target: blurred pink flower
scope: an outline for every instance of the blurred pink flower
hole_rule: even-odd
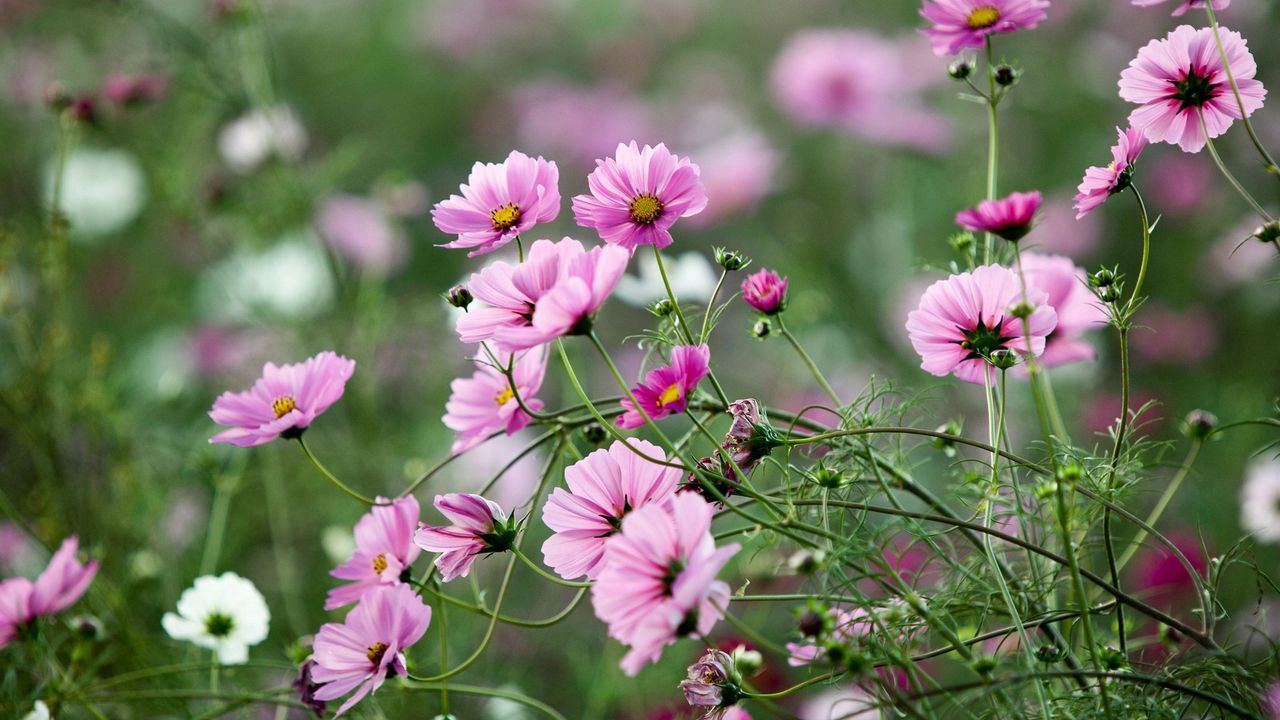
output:
[[[717,548],[710,530],[714,508],[694,493],[678,493],[670,504],[651,504],[634,511],[623,520],[621,530],[606,543],[604,567],[591,589],[595,614],[609,626],[609,635],[630,647],[620,666],[628,676],[634,676],[646,663],[658,661],[665,646],[686,635],[705,637],[727,609],[730,590],[727,584],[714,578],[740,548],[736,543]]]
[[[1022,268],[1027,285],[1042,290],[1047,296],[1046,303],[1056,311],[1057,324],[1046,338],[1044,351],[1037,361],[1041,366],[1049,368],[1095,358],[1096,351],[1083,337],[1086,331],[1105,327],[1109,320],[1100,303],[1085,284],[1085,272],[1068,257],[1024,252],[1021,256]],[[1015,373],[1025,376],[1025,367],[1015,367]]]
[[[690,395],[702,378],[708,374],[710,351],[707,345],[675,346],[671,352],[671,362],[648,372],[644,381],[631,390],[644,415],[653,421],[684,411]],[[625,398],[619,402],[626,412],[615,421],[619,427],[629,429],[643,426],[646,420],[629,399]]]
[[[325,623],[315,637],[311,678],[322,685],[313,693],[316,700],[331,701],[355,691],[340,707],[334,717],[340,716],[367,695],[376,691],[384,682],[389,672],[402,677],[408,675],[403,651],[418,641],[428,628],[432,613],[410,586],[403,584],[374,590],[365,595],[342,623]]]
[[[78,537],[70,536],[64,540],[46,568],[34,582],[22,577],[9,578],[0,583],[0,649],[12,641],[22,626],[39,617],[55,615],[74,604],[84,595],[99,569],[99,562],[82,563],[77,559]]]
[[[1101,205],[1110,196],[1127,188],[1130,184],[1135,162],[1147,144],[1146,136],[1133,127],[1123,130],[1117,127],[1118,141],[1111,149],[1113,161],[1104,167],[1092,166],[1087,169],[1078,189],[1075,206],[1078,219]]]
[[[1179,311],[1157,302],[1150,302],[1142,308],[1135,318],[1135,326],[1130,335],[1131,348],[1136,359],[1151,365],[1165,365],[1189,367],[1197,365],[1211,357],[1217,348],[1219,337],[1218,324],[1211,312],[1202,306],[1192,306]]]
[[[1143,132],[1149,141],[1177,144],[1186,152],[1198,152],[1206,143],[1205,129],[1211,139],[1221,136],[1242,113],[1230,88],[1211,28],[1194,28],[1184,24],[1173,30],[1162,40],[1153,40],[1141,49],[1121,75],[1119,83],[1121,99],[1141,105],[1129,114],[1129,123]],[[1240,34],[1222,27],[1220,36],[1247,117],[1262,106],[1267,91],[1255,78],[1256,64]]]
[[[355,362],[327,350],[299,364],[276,365],[270,362],[264,366],[261,377],[250,390],[239,393],[225,392],[217,398],[209,414],[216,423],[231,427],[209,439],[211,443],[229,443],[243,447],[261,445],[281,435],[289,439],[300,436],[313,420],[341,398],[347,382],[354,372]]]
[[[158,101],[166,96],[168,89],[168,78],[159,74],[144,74],[130,75],[114,73],[107,77],[103,84],[102,93],[109,101],[119,105],[140,105]]]
[[[546,367],[546,346],[520,354],[512,366],[513,387],[503,372],[495,367],[487,357],[476,358],[476,371],[471,377],[454,379],[451,384],[451,395],[446,405],[443,423],[458,435],[451,449],[452,454],[461,453],[481,443],[493,433],[503,431],[510,436],[532,422],[532,418],[520,405],[520,401],[535,413],[543,408],[543,402],[535,397],[541,387]],[[505,368],[511,361],[512,355],[499,353],[495,357]],[[518,391],[519,401],[514,398]]]
[[[1191,9],[1203,9],[1206,3],[1202,0],[1182,0],[1172,13],[1173,17],[1179,17],[1183,15]],[[1149,7],[1162,4],[1168,0],[1132,0],[1133,5],[1141,7]],[[1212,7],[1215,11],[1226,9],[1229,5],[1231,0],[1213,0]]]
[[[780,154],[757,129],[749,128],[734,131],[704,146],[697,148],[694,154],[699,160],[700,175],[709,201],[703,212],[690,218],[688,223],[694,227],[706,227],[720,220],[745,214],[773,189],[777,172],[781,161]]]
[[[20,575],[29,570],[34,571],[40,561],[40,557],[36,546],[18,526],[8,521],[0,521],[0,569],[9,574]]]
[[[1098,244],[1103,225],[1102,216],[1091,214],[1077,219],[1072,196],[1052,196],[1046,198],[1039,214],[1039,218],[1030,235],[1022,241],[1023,247],[1051,254],[1058,254],[1076,258],[1088,255]]]
[[[597,169],[588,176],[590,194],[575,196],[572,203],[577,225],[596,229],[604,241],[630,250],[642,245],[653,245],[660,249],[673,243],[669,230],[679,218],[695,215],[706,207],[708,199],[699,176],[699,167],[687,158],[674,155],[662,144],[640,148],[633,139],[629,144],[618,143],[614,157],[597,160]]]
[[[1259,241],[1251,236],[1258,224],[1257,218],[1250,216],[1240,223],[1232,227],[1207,248],[1201,267],[1208,269],[1207,278],[1210,286],[1219,291],[1251,283],[1259,280],[1269,273],[1274,275],[1277,270],[1277,254],[1274,246]]]
[[[414,544],[414,534],[420,519],[420,507],[417,499],[411,495],[394,500],[390,505],[376,505],[356,523],[354,530],[356,548],[348,559],[329,573],[332,577],[353,582],[331,589],[324,604],[327,611],[359,601],[371,588],[401,584],[401,574],[408,570],[420,553],[420,548]],[[380,495],[376,500],[379,504],[390,502]]]
[[[368,199],[352,195],[336,195],[324,201],[317,214],[315,224],[317,233],[343,257],[375,277],[383,277],[401,268],[408,258],[409,248],[403,233],[390,221],[378,204]]]
[[[1118,393],[1102,392],[1087,398],[1081,412],[1081,421],[1087,431],[1096,435],[1105,434],[1116,426],[1120,415],[1121,397]],[[1132,415],[1145,407],[1147,408],[1130,427],[1135,436],[1158,432],[1164,422],[1162,407],[1156,401],[1156,397],[1150,392],[1140,389],[1132,389],[1130,397],[1129,411]]]
[[[921,31],[929,37],[935,53],[940,56],[954,55],[966,48],[983,48],[989,35],[1033,28],[1045,19],[1049,0],[925,0],[919,15],[932,24]]]
[[[1047,294],[1037,288],[1027,287],[1026,297],[1035,310],[1026,318],[1031,336],[1024,336],[1023,321],[1009,313],[1010,309],[1022,302],[1023,295],[1018,278],[1010,269],[997,265],[985,265],[934,283],[924,292],[918,308],[909,314],[906,327],[913,346],[922,359],[922,369],[938,376],[953,374],[963,381],[981,384],[989,366],[987,360],[994,352],[1007,350],[1038,356],[1044,352],[1045,339],[1055,328],[1057,321],[1056,311],[1047,304]]]
[[[1151,542],[1134,556],[1134,566],[1130,583],[1143,597],[1162,606],[1182,600],[1196,600],[1197,594],[1195,582],[1185,567],[1167,547],[1160,543]],[[1203,577],[1209,562],[1196,535],[1186,530],[1174,530],[1165,533],[1166,537],[1183,553],[1197,573]]]
[[[1263,710],[1268,713],[1269,720],[1280,720],[1280,680],[1272,683],[1268,686],[1262,699]]]
[[[871,142],[907,147],[927,152],[942,152],[949,143],[949,127],[944,116],[924,107],[920,91],[934,80],[927,72],[917,72],[914,67],[914,44],[909,41],[894,41],[861,29],[815,29],[802,31],[789,38],[774,61],[770,76],[772,93],[781,110],[794,121],[806,126],[835,128]]]
[[[1158,155],[1150,161],[1149,172],[1144,172],[1143,187],[1148,188],[1151,196],[1147,201],[1162,211],[1178,215],[1187,215],[1212,205],[1216,194],[1219,177],[1211,164],[1205,162],[1201,159],[1179,152]]]
[[[561,198],[558,188],[558,169],[555,162],[538,157],[534,159],[514,149],[502,164],[475,163],[467,182],[459,188],[462,195],[455,195],[435,205],[432,214],[436,227],[447,234],[458,234],[458,239],[439,247],[474,249],[467,255],[474,256],[494,251],[541,223],[549,222],[559,215]]]
[[[746,303],[760,312],[769,315],[774,315],[783,310],[785,306],[788,283],[788,278],[779,276],[776,272],[766,269],[762,269],[757,272],[747,276],[741,284],[742,298]]]
[[[796,715],[802,720],[880,720],[881,716],[876,699],[858,686],[852,685],[842,688],[826,690],[804,701]]]
[[[653,503],[669,504],[681,475],[680,469],[656,464],[644,459],[622,442],[616,441],[607,448],[594,451],[578,462],[566,468],[564,474],[568,489],[554,488],[543,509],[543,522],[555,532],[545,542],[542,549],[546,563],[565,579],[574,579],[583,576],[594,580],[600,573],[607,540],[619,530],[626,515],[635,510]],[[666,454],[658,447],[643,440],[633,439],[631,445],[648,457],[666,462]]]
[[[414,536],[414,543],[425,551],[441,553],[435,561],[443,582],[468,575],[472,564],[482,554],[504,551],[509,548],[515,533],[514,527],[503,520],[503,511],[496,504],[478,495],[461,493],[436,495],[434,506],[453,524],[437,527],[421,523]]]
[[[1042,194],[1038,191],[1026,192],[1016,192],[997,200],[981,200],[976,207],[957,212],[955,222],[965,229],[976,232],[988,232],[1015,243],[1029,232],[1042,203]]]
[[[519,87],[510,100],[511,112],[516,124],[515,132],[524,146],[537,149],[559,158],[566,158],[575,165],[587,168],[594,167],[594,160],[614,150],[620,138],[645,138],[654,135],[654,124],[643,100],[622,87],[610,85],[586,86],[573,85],[561,80],[552,79],[536,81]]]

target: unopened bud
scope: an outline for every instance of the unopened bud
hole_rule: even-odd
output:
[[[593,422],[583,427],[582,432],[585,439],[593,445],[598,445],[604,441],[608,436],[607,430],[599,423]]]
[[[1190,438],[1198,440],[1206,440],[1212,433],[1218,423],[1217,417],[1208,411],[1197,409],[1188,413],[1183,422],[1181,427],[1183,434]]]
[[[675,307],[669,298],[664,297],[649,304],[647,308],[651,313],[657,317],[662,318],[669,316],[675,311]]]
[[[1008,370],[1017,364],[1018,356],[1010,350],[1004,349],[998,349],[991,352],[988,358],[988,362],[994,367],[1000,370]]]
[[[1009,87],[1015,84],[1019,79],[1021,75],[1021,71],[1016,69],[1009,65],[1005,64],[1001,64],[995,68],[994,72],[995,82],[1002,87]]]
[[[466,310],[475,298],[466,286],[460,284],[451,288],[444,296],[448,303],[454,307]]]
[[[1095,288],[1099,288],[1108,287],[1114,284],[1116,280],[1116,274],[1110,269],[1103,267],[1091,275],[1089,279],[1091,285]]]
[[[757,650],[750,649],[743,645],[738,645],[731,654],[734,661],[735,670],[741,675],[746,676],[751,676],[756,674],[763,668],[763,655]]]
[[[843,473],[838,470],[824,466],[819,466],[811,475],[813,482],[821,487],[828,489],[835,489],[840,487],[844,481]]]
[[[1020,319],[1025,319],[1030,317],[1034,313],[1035,309],[1034,307],[1026,303],[1021,302],[1010,308],[1010,314],[1014,317]]]
[[[751,332],[755,338],[763,340],[772,334],[772,322],[767,318],[760,318],[752,325]]]
[[[1058,662],[1063,656],[1063,652],[1056,646],[1052,645],[1042,645],[1036,648],[1035,653],[1036,659],[1044,663],[1049,664]]]
[[[1252,233],[1252,237],[1262,242],[1275,242],[1280,240],[1280,220],[1273,220],[1256,228]]]
[[[817,637],[823,630],[825,626],[824,618],[816,611],[811,609],[805,611],[799,618],[797,622],[797,626],[802,635],[807,638]]]
[[[973,68],[972,62],[966,58],[958,58],[949,64],[947,71],[948,75],[953,79],[958,80],[963,80],[967,78],[972,74]]]
[[[974,251],[976,244],[975,238],[972,232],[966,231],[962,231],[952,235],[948,240],[949,245],[956,251],[963,255],[970,255]]]
[[[787,564],[790,569],[797,574],[802,575],[809,575],[820,569],[825,560],[825,553],[820,550],[813,551],[805,549],[794,552],[788,559]]]
[[[737,271],[746,267],[751,263],[751,259],[739,252],[721,247],[716,247],[714,251],[715,262],[727,271]]]

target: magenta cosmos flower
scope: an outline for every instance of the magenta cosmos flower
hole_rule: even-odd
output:
[[[260,378],[249,391],[238,393],[225,392],[217,398],[209,414],[216,423],[232,427],[210,438],[210,443],[229,443],[243,447],[260,445],[282,436],[290,439],[298,437],[313,420],[341,398],[347,382],[354,372],[355,362],[327,350],[299,364],[276,365],[267,362]]]
[[[495,432],[504,432],[511,435],[528,425],[533,419],[520,405],[520,401],[535,413],[543,408],[543,403],[535,397],[543,381],[546,364],[546,347],[539,347],[517,356],[511,368],[514,387],[503,372],[493,366],[492,362],[480,358],[476,360],[477,371],[469,378],[458,378],[451,382],[452,393],[446,405],[444,424],[458,434],[450,452],[455,455],[478,445]],[[499,354],[496,359],[506,367],[512,356],[508,354]],[[514,398],[518,391],[520,400]]]
[[[740,548],[736,543],[717,548],[710,530],[714,507],[694,493],[678,493],[669,504],[654,502],[627,515],[619,532],[606,543],[603,568],[591,590],[595,614],[609,626],[608,635],[631,647],[619,666],[632,677],[647,663],[657,661],[665,646],[686,635],[706,636],[727,609],[730,590],[726,583],[715,579],[719,571]]]
[[[600,573],[607,540],[619,530],[624,517],[631,512],[652,503],[669,504],[681,475],[680,469],[657,464],[640,456],[621,441],[615,441],[609,448],[596,450],[580,461],[566,468],[564,473],[568,490],[557,488],[553,490],[543,510],[543,522],[555,532],[542,546],[545,562],[566,580],[585,576],[594,580]],[[632,446],[649,458],[666,462],[666,455],[659,447],[642,440],[631,440]]]
[[[1057,323],[1045,339],[1045,349],[1036,362],[1043,367],[1052,367],[1092,359],[1096,356],[1095,350],[1084,338],[1085,331],[1106,327],[1109,318],[1100,303],[1087,286],[1085,272],[1068,257],[1024,252],[1021,256],[1023,274],[1029,289],[1037,288],[1045,293],[1045,302],[1055,311]],[[1026,375],[1023,367],[1017,367],[1015,374]]]
[[[382,685],[388,674],[407,675],[404,650],[416,643],[426,631],[431,619],[431,610],[407,584],[372,589],[346,617],[343,623],[328,623],[322,626],[315,637],[310,679],[322,684],[313,694],[315,700],[330,701],[355,691],[340,707],[335,716],[339,716]]]
[[[491,339],[500,351],[511,352],[531,348],[566,334],[584,331],[591,316],[608,297],[625,271],[630,254],[620,247],[606,246],[587,250],[575,239],[565,238],[558,242],[540,240],[533,244],[524,263],[515,266],[499,261],[472,275],[467,287],[473,296],[487,306],[472,308],[458,319],[457,328],[461,341],[471,344]]]
[[[453,524],[439,527],[422,524],[415,533],[414,542],[419,547],[430,552],[440,552],[436,564],[444,581],[467,576],[473,563],[480,555],[504,551],[510,548],[515,536],[514,521],[503,521],[503,512],[498,505],[476,494],[451,493],[436,496],[434,506]]]
[[[384,497],[378,497],[376,505],[356,523],[354,532],[356,547],[349,559],[329,573],[332,577],[353,582],[330,590],[324,608],[330,610],[356,602],[372,588],[401,583],[403,574],[420,554],[420,548],[414,544],[414,533],[419,523],[420,505],[412,495],[397,499],[391,503]]]
[[[1212,28],[1194,28],[1185,24],[1169,32],[1164,39],[1149,42],[1121,74],[1119,85],[1121,99],[1141,105],[1129,114],[1129,123],[1143,132],[1149,141],[1177,144],[1186,152],[1199,152],[1208,139],[1222,135],[1241,114],[1219,55]],[[1262,107],[1266,92],[1262,84],[1254,79],[1256,64],[1240,34],[1223,27],[1220,32],[1222,43],[1238,88],[1246,117]]]
[[[1038,191],[1026,192],[1015,192],[1004,198],[996,200],[982,200],[976,207],[960,211],[955,217],[955,222],[965,229],[976,232],[988,232],[1012,242],[1018,241],[1031,230],[1036,214],[1042,203],[1042,194]]]
[[[690,394],[709,372],[710,349],[707,345],[692,346],[677,346],[672,349],[670,364],[659,367],[647,373],[644,381],[632,389],[632,393],[641,410],[651,421],[684,411]],[[630,400],[625,398],[619,402],[626,412],[615,421],[620,428],[636,428],[645,424],[645,418]]]
[[[1147,145],[1147,139],[1141,131],[1131,127],[1125,130],[1117,128],[1118,142],[1111,149],[1113,161],[1105,167],[1092,166],[1087,169],[1075,197],[1076,218],[1080,219],[1103,203],[1111,195],[1122,191],[1130,186],[1136,160]]]
[[[455,195],[437,204],[432,211],[435,224],[444,233],[457,234],[458,240],[440,246],[450,248],[475,248],[468,256],[484,254],[498,249],[537,224],[554,220],[559,213],[561,200],[558,188],[558,170],[556,164],[539,157],[534,159],[514,149],[502,164],[475,163],[466,184],[460,187],[461,196]]]
[[[0,649],[12,641],[22,626],[39,617],[56,615],[73,604],[84,595],[99,569],[99,562],[82,563],[77,559],[78,537],[70,536],[64,540],[46,568],[34,582],[22,577],[9,578],[0,583]]]
[[[742,282],[741,287],[743,300],[750,306],[767,315],[772,315],[776,314],[784,309],[788,284],[788,278],[779,276],[776,272],[766,269],[761,270],[748,276]]]
[[[1049,0],[925,0],[920,15],[932,24],[921,31],[929,37],[935,54],[940,56],[956,54],[966,48],[980,48],[984,46],[989,35],[1033,28],[1045,19]]]
[[[924,292],[918,308],[909,314],[906,326],[911,343],[922,359],[922,369],[937,376],[952,374],[967,382],[982,384],[988,359],[997,351],[1011,351],[1038,356],[1044,351],[1045,339],[1055,328],[1057,317],[1043,290],[1029,286],[1025,292],[1033,312],[1026,318],[1031,337],[1024,336],[1023,321],[1010,311],[1024,299],[1018,278],[1010,268],[997,265],[985,265],[934,283]]]
[[[1191,9],[1202,9],[1206,6],[1204,0],[1183,0],[1175,9],[1172,14],[1175,18],[1183,15]],[[1165,3],[1168,0],[1132,0],[1132,5],[1143,7],[1149,7]],[[1214,10],[1222,10],[1227,8],[1230,4],[1230,0],[1213,0],[1212,6]]]
[[[575,196],[572,202],[576,222],[581,226],[595,228],[605,242],[629,249],[642,245],[653,245],[660,249],[674,242],[668,230],[679,218],[695,215],[705,208],[707,199],[697,165],[672,153],[661,143],[655,147],[646,145],[641,150],[633,139],[629,145],[619,144],[614,157],[597,160],[597,168],[587,177],[591,194]]]

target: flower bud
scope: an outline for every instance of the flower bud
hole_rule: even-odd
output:
[[[957,252],[966,256],[972,254],[976,246],[975,238],[972,232],[966,230],[953,234],[948,240],[949,245]]]
[[[73,98],[69,105],[63,111],[63,116],[72,122],[89,125],[95,124],[97,120],[96,104],[94,98],[86,93]]]
[[[753,325],[751,329],[752,335],[759,340],[763,340],[772,334],[772,322],[767,318],[759,318]]]
[[[593,445],[598,445],[604,441],[608,436],[607,430],[600,424],[596,422],[592,422],[582,428],[582,433],[585,439]]]
[[[1010,314],[1014,317],[1020,319],[1024,319],[1028,318],[1034,313],[1035,309],[1034,307],[1024,302],[1020,302],[1009,309]]]
[[[460,284],[451,288],[444,296],[447,302],[454,307],[466,310],[474,299],[473,295],[465,285]]]
[[[716,247],[714,251],[715,262],[728,272],[737,271],[745,268],[751,263],[751,259],[739,252],[721,247]]]
[[[1015,84],[1019,80],[1022,73],[1018,70],[1007,64],[1000,64],[994,70],[995,82],[1002,87],[1009,87]]]
[[[1057,481],[1069,487],[1076,485],[1083,477],[1083,470],[1080,465],[1072,463],[1060,467],[1057,474]]]
[[[1262,242],[1273,242],[1280,241],[1280,220],[1273,220],[1256,228],[1252,233],[1252,237]]]
[[[1057,646],[1051,645],[1042,645],[1036,648],[1035,653],[1036,659],[1043,663],[1050,664],[1058,662],[1063,657],[1063,653]]]
[[[984,676],[989,675],[997,668],[998,662],[993,656],[984,656],[976,657],[972,663],[972,668],[976,674]]]
[[[1116,276],[1115,272],[1107,268],[1103,267],[1090,276],[1089,280],[1091,287],[1098,288],[1108,287],[1114,284],[1116,280]]]
[[[1007,349],[998,349],[991,352],[987,359],[990,365],[1000,370],[1008,370],[1017,364],[1018,358],[1015,353]]]
[[[763,667],[763,655],[757,650],[751,649],[744,645],[738,645],[731,653],[734,663],[734,668],[740,675],[747,676],[752,676],[760,672]]]
[[[790,556],[787,561],[788,567],[795,573],[799,575],[809,575],[815,572],[821,568],[825,561],[825,553],[820,550],[813,551],[805,549],[797,551]]]
[[[1097,657],[1099,664],[1105,669],[1111,671],[1122,670],[1128,668],[1128,662],[1125,654],[1112,647],[1108,646],[1098,648]]]
[[[811,637],[816,638],[823,632],[825,625],[824,617],[816,611],[809,609],[800,615],[797,622],[797,626],[802,635],[807,638]]]
[[[657,317],[662,318],[669,316],[675,311],[675,307],[669,298],[664,297],[650,303],[647,307],[648,311]]]
[[[68,627],[72,629],[76,635],[85,640],[97,640],[103,637],[104,628],[102,623],[97,617],[90,615],[79,615],[72,618],[68,621]]]
[[[1204,440],[1210,436],[1218,423],[1217,417],[1208,411],[1197,409],[1188,413],[1183,422],[1181,428],[1184,435],[1191,439]]]
[[[967,58],[957,58],[957,59],[950,63],[947,69],[948,75],[955,80],[963,80],[967,78],[972,74],[973,68],[972,61]]]
[[[785,308],[788,285],[788,278],[779,276],[776,272],[766,269],[761,270],[745,278],[741,286],[743,300],[749,305],[765,315],[774,315],[779,313]]]
[[[950,458],[956,456],[957,450],[954,441],[946,438],[935,438],[931,441],[935,448],[939,449],[946,457]],[[947,421],[947,423],[936,428],[936,432],[943,433],[954,436],[958,436],[962,430],[960,423],[954,420]]]
[[[841,487],[844,481],[843,474],[838,470],[821,465],[819,465],[810,476],[813,482],[821,487],[828,489],[835,489]]]

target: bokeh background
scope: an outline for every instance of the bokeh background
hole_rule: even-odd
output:
[[[191,655],[162,633],[158,620],[199,572],[234,570],[257,582],[273,610],[272,637],[253,654],[277,659],[322,622],[328,570],[346,554],[359,508],[331,490],[289,443],[248,450],[206,444],[215,429],[205,414],[217,393],[249,386],[265,361],[292,362],[331,348],[359,363],[346,397],[308,433],[312,447],[341,476],[367,493],[392,494],[447,454],[451,438],[440,421],[451,378],[471,371],[441,293],[485,262],[433,246],[449,240],[431,225],[429,207],[456,190],[475,161],[499,162],[513,148],[558,162],[566,210],[538,236],[597,239],[573,223],[566,199],[586,189],[586,173],[620,141],[662,142],[700,165],[712,203],[702,215],[676,226],[676,292],[696,302],[712,285],[711,247],[728,245],[791,277],[790,325],[847,395],[874,379],[929,394],[928,419],[971,418],[967,430],[981,433],[981,391],[923,374],[902,327],[921,290],[951,263],[952,215],[984,195],[986,136],[984,107],[964,100],[918,31],[917,4],[816,0],[343,0],[0,0],[0,396],[0,483],[10,524],[0,526],[0,575],[39,569],[44,550],[18,527],[49,543],[75,532],[105,566],[89,605],[115,637],[106,668],[127,670]],[[1137,179],[1158,222],[1145,307],[1133,334],[1135,406],[1154,400],[1142,430],[1154,441],[1180,441],[1178,419],[1198,407],[1229,421],[1272,414],[1280,370],[1275,341],[1280,267],[1271,248],[1243,240],[1258,222],[1218,176],[1209,158],[1158,145],[1143,155]],[[1143,10],[1117,0],[1055,2],[1042,28],[997,39],[997,55],[1022,70],[1022,81],[1002,106],[1001,191],[1042,189],[1048,201],[1040,224],[1023,246],[1135,272],[1141,234],[1131,198],[1123,195],[1077,222],[1070,201],[1085,166],[1103,163],[1129,108],[1116,96],[1116,79],[1140,46],[1177,25],[1165,8]],[[520,688],[577,717],[648,717],[678,700],[674,684],[695,649],[683,646],[632,683],[600,668],[621,656],[583,605],[567,623],[545,632],[500,628],[493,651],[463,678]],[[1210,445],[1163,525],[1193,546],[1222,551],[1240,537],[1238,491],[1250,456],[1273,438],[1250,428]],[[751,338],[752,313],[738,303],[725,312],[713,346],[728,393],[795,410],[816,397],[809,377],[781,340]],[[60,122],[45,101],[55,85],[91,111],[67,160],[63,199],[70,230],[64,329],[49,339],[36,292]],[[1114,336],[1096,332],[1099,360],[1054,372],[1053,381],[1078,444],[1098,442],[1120,408]],[[1263,84],[1280,88],[1276,3],[1237,0],[1220,19],[1249,38]],[[657,297],[655,269],[639,261],[607,311],[606,341],[617,344],[652,321],[641,305]],[[455,463],[421,495],[478,488],[522,443],[502,439]],[[1269,208],[1278,194],[1237,127],[1219,144],[1227,160]],[[387,716],[431,716],[435,697],[381,693]],[[539,463],[534,457],[498,487],[504,508],[523,502]],[[553,587],[521,598],[523,617],[551,615],[569,596]],[[1243,574],[1226,596],[1242,608],[1276,601]],[[510,707],[457,699],[459,717],[518,717]],[[1255,119],[1264,142],[1280,144],[1280,113],[1267,106]],[[205,529],[222,502],[230,518],[223,543],[211,549]],[[781,608],[754,618],[780,638],[792,618]],[[630,374],[638,373],[642,356],[633,343],[618,351]],[[542,393],[552,407],[573,392],[554,379]],[[22,337],[57,344],[46,364]],[[1015,447],[1030,442],[1029,423],[1014,424]],[[479,638],[457,631],[457,658]],[[1257,563],[1274,568],[1276,552],[1262,549]],[[598,370],[592,387],[610,389]]]

